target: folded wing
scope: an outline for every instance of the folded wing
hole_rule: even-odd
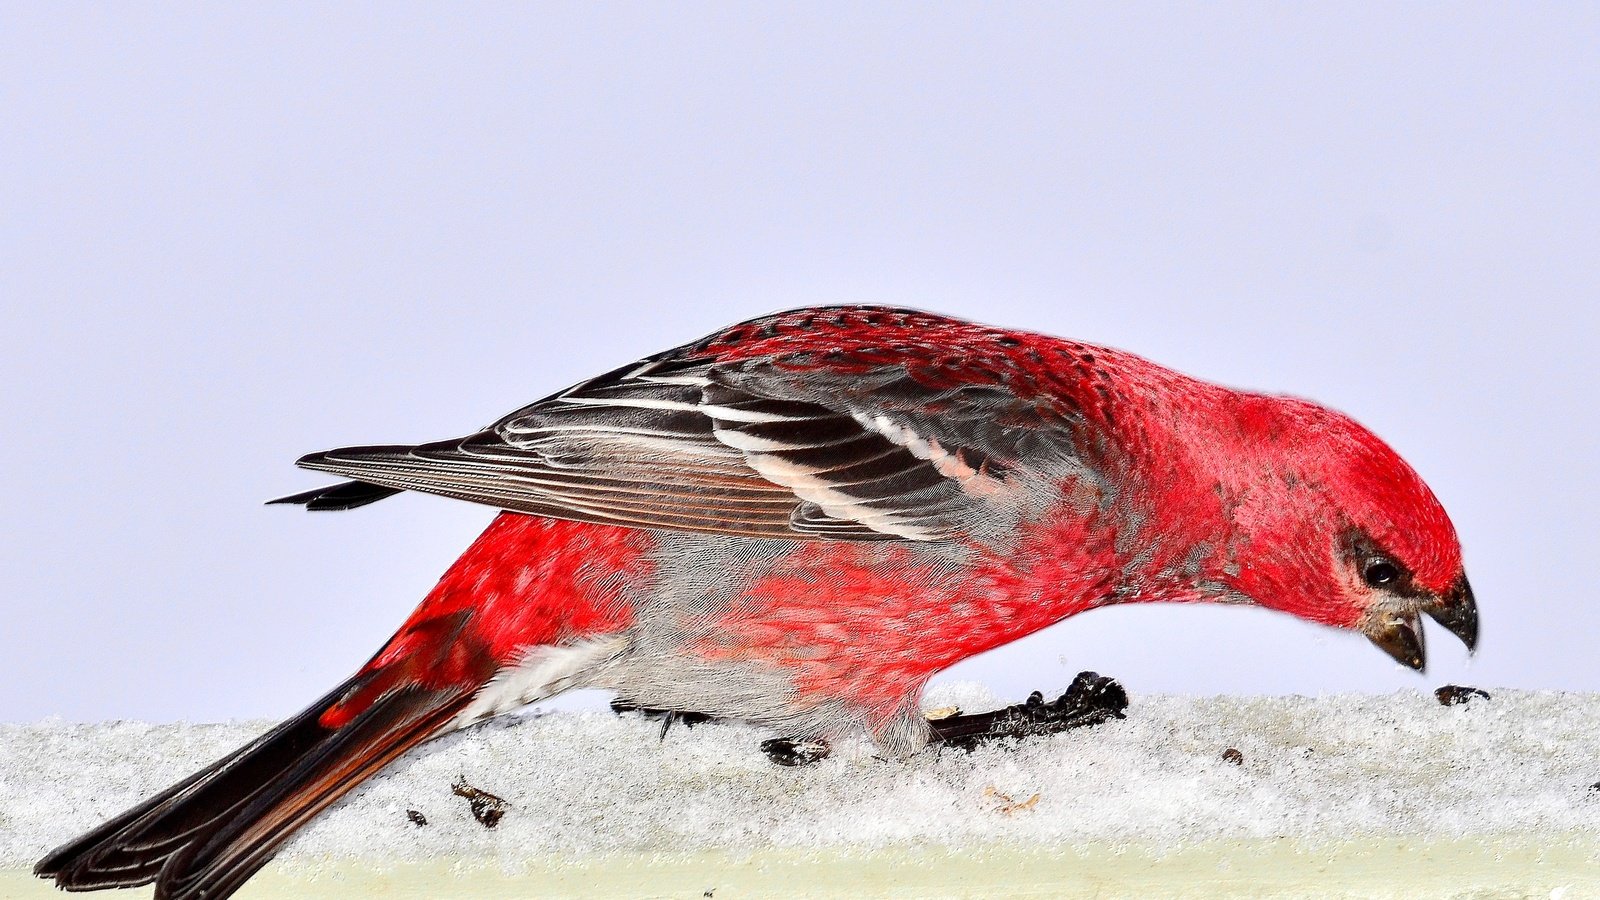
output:
[[[877,359],[869,370],[846,364],[820,368],[769,356],[731,362],[686,358],[680,349],[590,380],[517,411],[481,432],[463,438],[414,446],[352,447],[312,454],[299,461],[303,467],[338,474],[381,489],[419,490],[516,511],[573,520],[766,537],[940,541],[1018,514],[1041,488],[1028,474],[1074,458],[1074,422],[1035,400],[1019,400],[999,373],[985,383],[924,387],[904,367]],[[336,485],[334,498],[365,492]]]

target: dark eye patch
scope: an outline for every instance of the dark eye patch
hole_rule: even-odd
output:
[[[1373,540],[1360,528],[1351,528],[1345,535],[1345,553],[1350,565],[1357,571],[1365,584],[1394,595],[1406,597],[1423,596],[1425,592],[1415,583],[1409,570],[1386,549]]]
[[[1386,587],[1394,584],[1401,578],[1401,572],[1396,565],[1384,558],[1377,558],[1368,561],[1363,569],[1363,580],[1370,586],[1376,588]]]

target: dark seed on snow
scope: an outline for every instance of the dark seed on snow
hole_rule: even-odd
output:
[[[420,811],[413,809],[406,809],[406,815],[408,820],[419,828],[428,824],[426,817]]]
[[[1222,753],[1223,760],[1232,764],[1242,766],[1244,762],[1244,758],[1241,752],[1235,748],[1229,748]]]
[[[1446,706],[1462,705],[1479,698],[1486,700],[1490,699],[1490,695],[1483,690],[1471,687],[1456,685],[1446,685],[1435,690],[1435,696],[1439,703]]]

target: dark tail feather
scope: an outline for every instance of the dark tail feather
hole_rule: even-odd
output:
[[[320,714],[366,682],[370,675],[356,677],[270,732],[177,785],[47,855],[33,869],[37,876],[54,878],[58,887],[71,891],[134,886],[156,882],[155,900],[223,900],[265,864],[293,831],[407,749],[437,733],[470,699],[471,691],[456,689],[433,690],[409,687],[387,693],[343,727],[328,730],[319,723]]]
[[[359,481],[349,481],[267,501],[270,504],[288,504],[301,505],[312,511],[333,511],[353,509],[373,503],[401,492],[399,488],[386,487]]]
[[[51,852],[34,867],[34,875],[55,878],[59,887],[82,890],[135,886],[152,882],[183,836],[233,807],[330,735],[316,722],[322,711],[356,685],[347,682],[302,712],[243,747],[152,798]]]

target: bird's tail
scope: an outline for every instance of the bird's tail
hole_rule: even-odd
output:
[[[223,900],[271,858],[280,844],[304,823],[409,748],[439,733],[471,699],[472,686],[394,686],[381,670],[363,672],[273,730],[180,783],[47,855],[35,868],[35,875],[51,878],[64,890],[81,891],[156,883],[155,900]],[[352,717],[325,716],[361,694],[373,698]]]
[[[398,488],[386,487],[359,481],[347,481],[268,501],[268,505],[277,504],[300,505],[314,511],[338,511],[358,508],[379,501],[402,491]]]

